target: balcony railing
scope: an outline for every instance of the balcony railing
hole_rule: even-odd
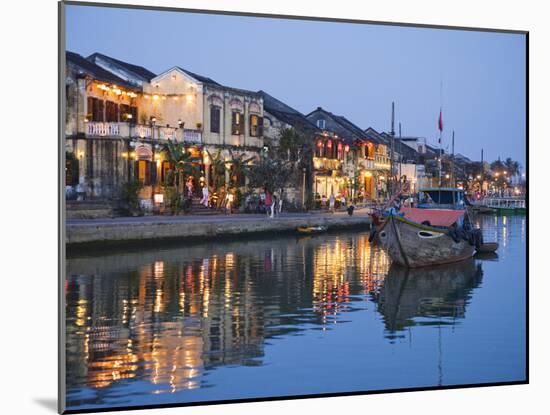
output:
[[[202,134],[200,130],[183,129],[183,140],[184,142],[197,143],[202,143]]]
[[[337,170],[341,168],[342,162],[341,160],[324,158],[314,157],[313,161],[315,170]]]
[[[364,168],[362,169],[373,170],[374,168],[374,161],[375,160],[362,158],[362,159],[359,160],[359,167]]]
[[[93,122],[88,122],[85,124],[86,128],[86,136],[97,136],[101,137],[108,136],[112,136],[116,137],[120,136],[120,123],[115,123]]]
[[[163,141],[168,140],[198,144],[202,143],[202,132],[199,130],[174,128],[172,127],[166,127],[142,125],[129,125],[128,123],[106,122],[87,122],[85,125],[85,133],[86,137],[100,137],[125,138],[153,139]]]

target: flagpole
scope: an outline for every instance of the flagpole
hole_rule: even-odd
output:
[[[442,120],[442,80],[440,83],[440,112],[438,125],[439,133],[439,160],[438,164],[439,170],[439,187],[443,186],[442,185],[442,131],[443,127]]]

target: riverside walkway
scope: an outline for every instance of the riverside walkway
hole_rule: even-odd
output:
[[[65,240],[68,246],[75,247],[95,246],[139,243],[140,242],[214,239],[218,237],[236,236],[265,233],[293,232],[298,226],[325,226],[329,229],[354,228],[367,228],[372,223],[366,209],[357,209],[351,217],[346,212],[326,213],[283,213],[271,219],[264,214],[239,214],[206,216],[194,215],[125,217],[94,219],[67,219],[66,224]]]

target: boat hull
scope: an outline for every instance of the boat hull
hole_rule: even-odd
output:
[[[475,246],[470,245],[468,241],[462,240],[455,242],[445,229],[435,228],[410,221],[400,216],[390,215],[378,233],[378,240],[387,251],[392,261],[409,268],[415,268],[457,262],[472,257],[475,251]]]

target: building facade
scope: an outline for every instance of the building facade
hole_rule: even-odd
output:
[[[67,102],[66,136],[67,140],[67,187],[69,193],[80,199],[120,199],[125,185],[135,179],[142,185],[139,195],[141,207],[149,211],[162,200],[161,194],[167,173],[172,167],[166,145],[168,141],[182,143],[192,156],[196,173],[190,179],[197,194],[204,183],[211,183],[211,170],[213,162],[222,160],[226,165],[225,188],[243,185],[243,181],[232,172],[231,160],[236,157],[258,158],[263,145],[263,101],[259,93],[221,85],[209,78],[175,67],[157,75],[144,68],[100,54],[94,54],[86,58],[67,51],[67,76],[66,80]]]

